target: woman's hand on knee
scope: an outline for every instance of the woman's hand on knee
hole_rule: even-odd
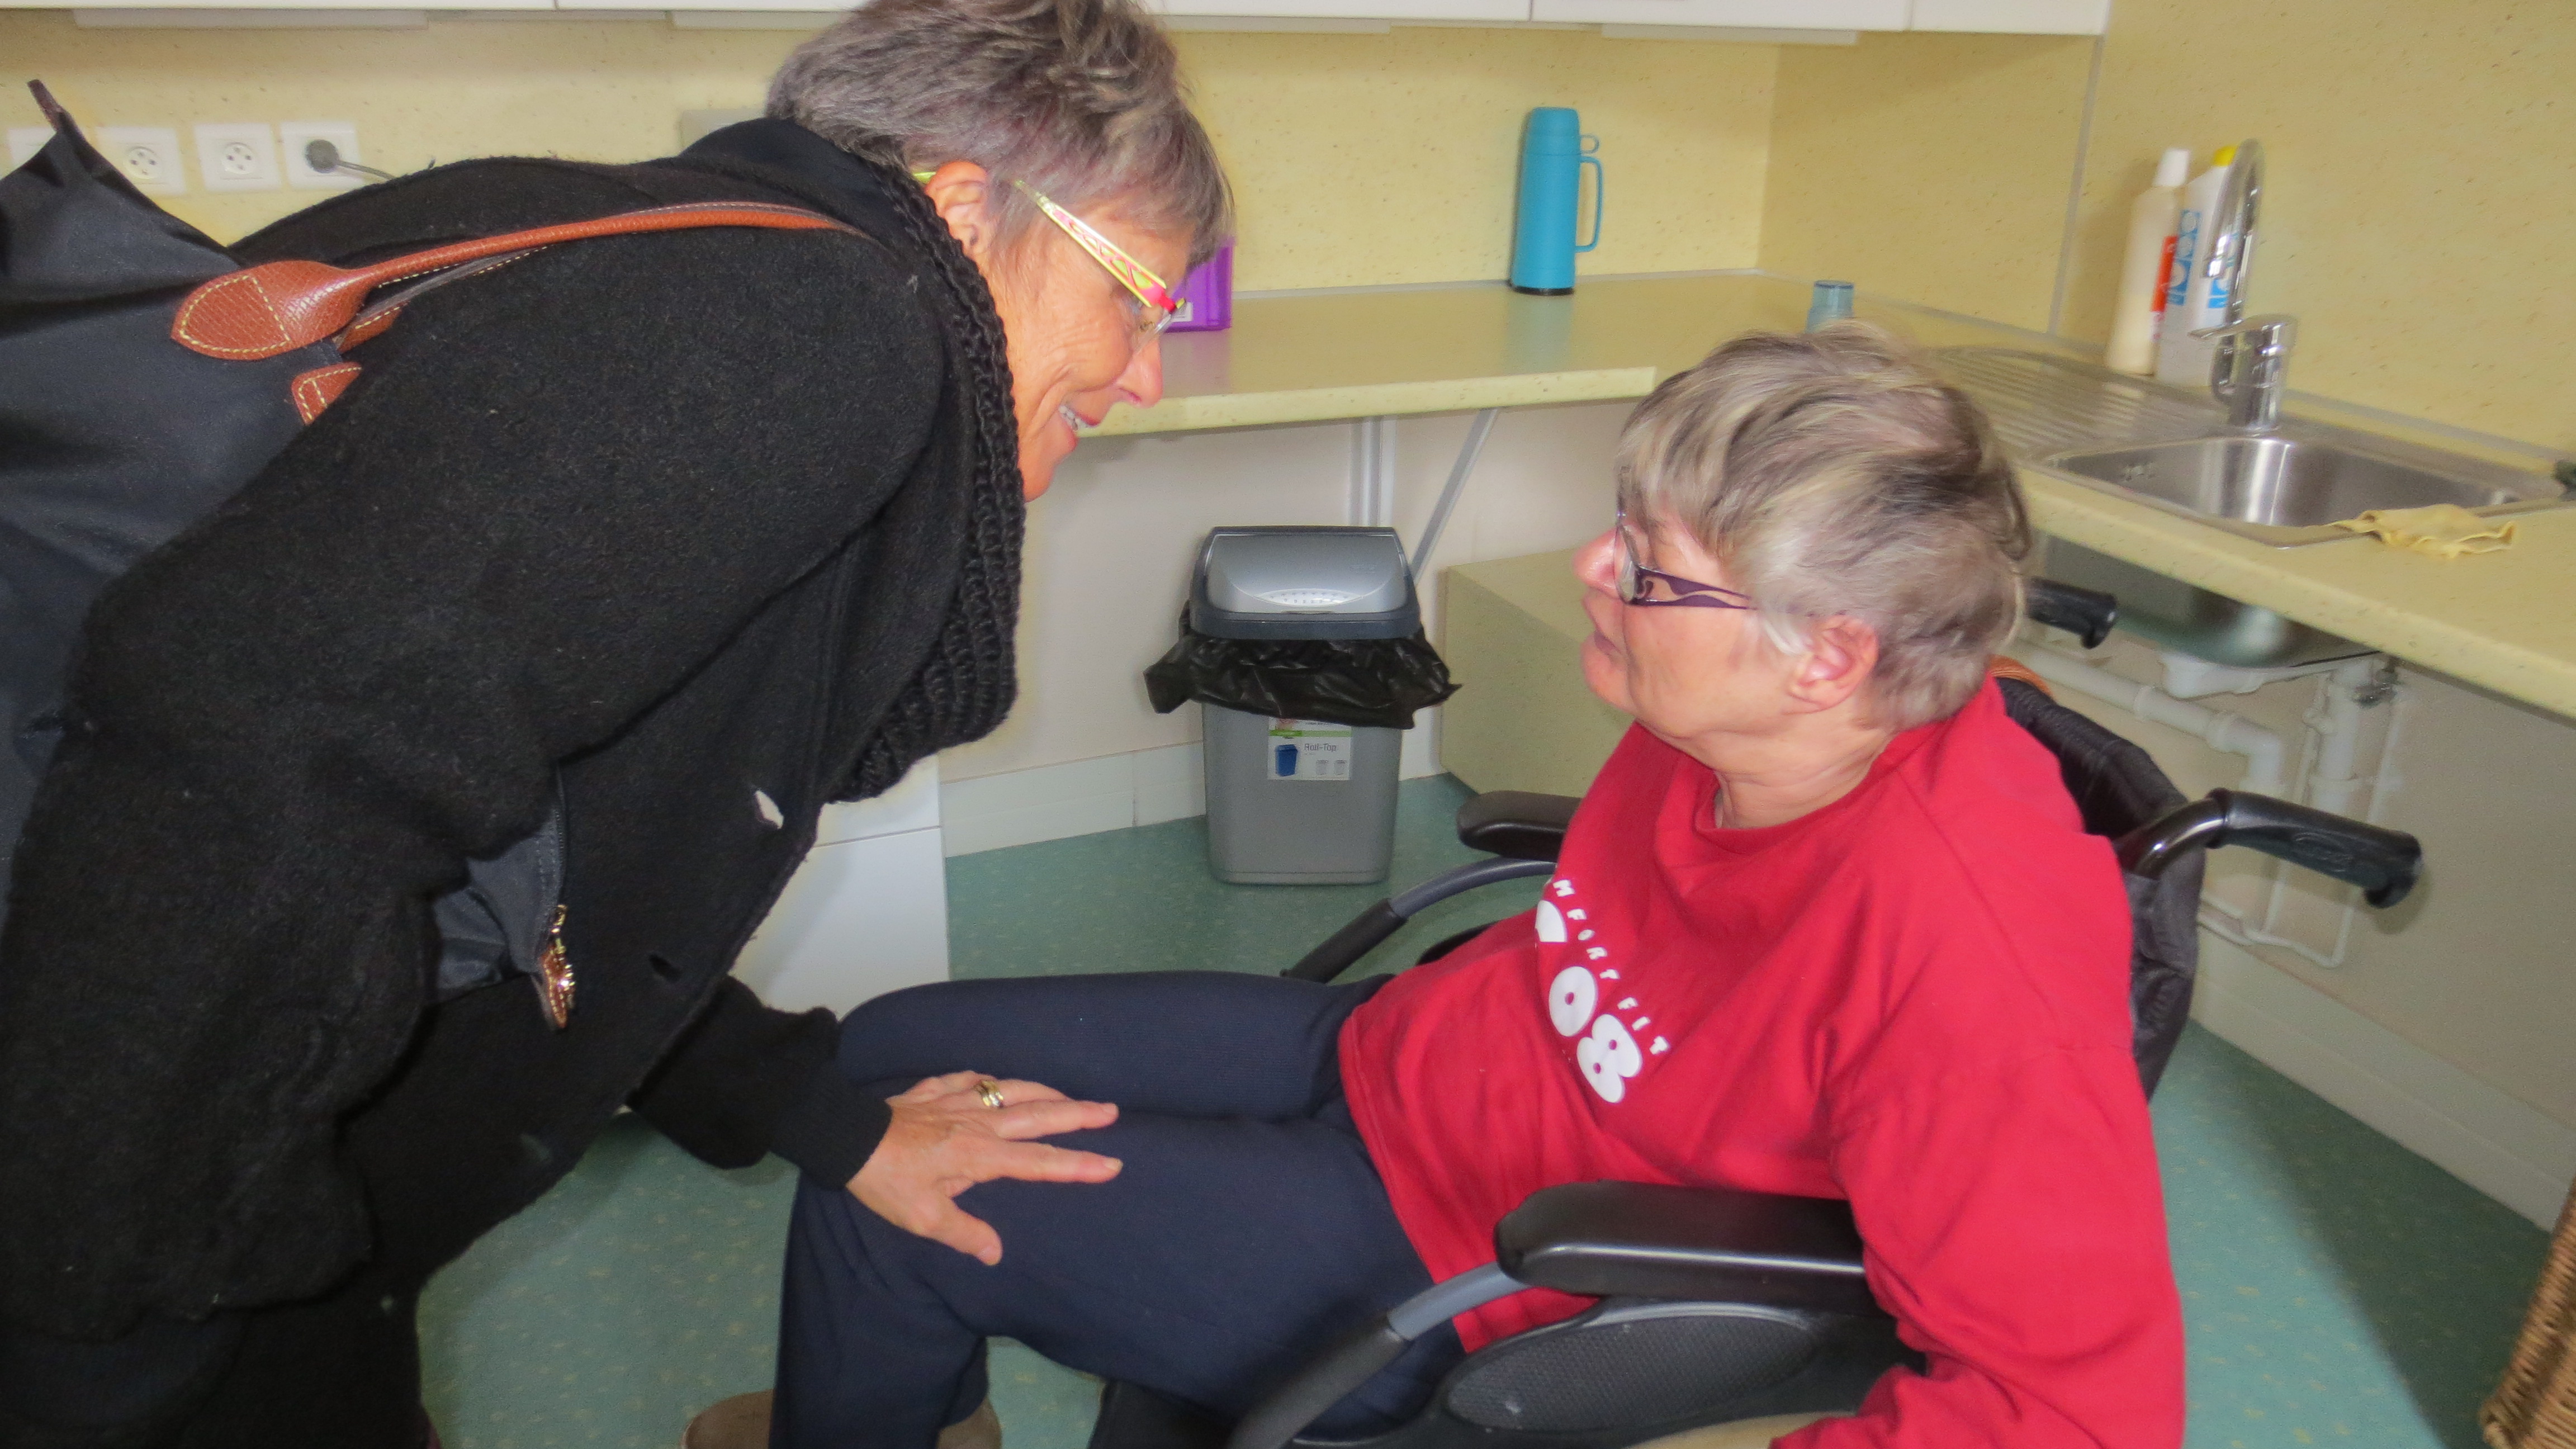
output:
[[[1114,1104],[1077,1101],[1037,1082],[993,1080],[970,1070],[927,1079],[888,1101],[893,1115],[885,1136],[847,1188],[864,1205],[894,1225],[995,1265],[1002,1256],[1002,1242],[992,1226],[955,1206],[954,1197],[975,1184],[1005,1177],[1048,1182],[1099,1183],[1116,1176],[1123,1164],[1111,1157],[1045,1145],[1032,1139],[1109,1126],[1119,1114]]]

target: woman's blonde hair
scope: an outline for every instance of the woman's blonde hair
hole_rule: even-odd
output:
[[[1729,583],[1752,598],[1767,638],[1785,652],[1805,650],[1813,623],[1839,614],[1874,630],[1880,651],[1867,696],[1873,721],[1897,730],[1948,717],[1971,698],[2021,613],[2019,563],[2032,544],[2027,510],[2008,462],[1980,409],[1889,335],[1865,323],[1842,322],[1810,334],[1747,333],[1660,385],[1627,421],[1617,453],[1619,502],[1635,519],[1679,523],[1725,566]]]

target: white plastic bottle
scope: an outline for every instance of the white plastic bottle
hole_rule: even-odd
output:
[[[2175,252],[2182,189],[2188,177],[2190,151],[2179,147],[2164,151],[2151,186],[2140,193],[2133,204],[2125,258],[2116,293],[2113,325],[2106,353],[2106,365],[2115,370],[2142,376],[2156,371],[2160,329]]]
[[[2168,279],[2165,313],[2158,342],[2156,376],[2160,381],[2189,388],[2205,388],[2209,382],[2217,345],[2189,335],[2194,330],[2221,324],[2227,301],[2223,290],[2213,297],[2212,280],[2203,274],[2213,236],[2211,224],[2228,178],[2236,148],[2228,145],[2214,153],[2212,167],[2190,181],[2183,191],[2177,223],[2174,261]]]

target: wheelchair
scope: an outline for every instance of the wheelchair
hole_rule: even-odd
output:
[[[1823,1415],[1852,1413],[1888,1369],[1923,1366],[1865,1284],[1860,1239],[1847,1202],[1661,1184],[1584,1182],[1536,1191],[1496,1226],[1494,1263],[1445,1281],[1348,1333],[1231,1425],[1130,1383],[1107,1383],[1089,1449],[1614,1449],[1731,1423],[1757,1443]],[[2359,886],[2372,907],[2393,906],[2413,888],[2423,860],[2414,837],[2273,798],[2223,789],[2187,802],[2142,749],[2018,679],[2001,680],[2009,715],[2054,753],[2088,832],[2113,840],[2132,907],[2133,1053],[2151,1095],[2186,1023],[2197,957],[2196,919],[2205,851],[2235,844]],[[1429,904],[1490,883],[1550,874],[1577,802],[1574,798],[1499,791],[1474,797],[1457,812],[1460,841],[1489,855],[1373,905],[1282,975],[1331,981]],[[1532,1286],[1600,1299],[1582,1314],[1486,1345],[1451,1370],[1415,1419],[1375,1438],[1343,1442],[1304,1437],[1308,1424],[1399,1356],[1414,1339],[1460,1313]],[[2117,616],[2111,597],[2032,579],[2028,614],[2099,644]],[[1481,927],[1439,942],[1420,958],[1433,961],[1481,932]]]

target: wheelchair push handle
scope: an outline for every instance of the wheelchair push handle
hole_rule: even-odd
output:
[[[2086,649],[2099,648],[2118,622],[2118,606],[2114,595],[2035,577],[2024,579],[2024,612],[2033,621],[2076,634]]]
[[[2133,873],[2153,878],[2185,852],[2234,845],[2247,847],[2362,888],[2367,903],[2383,909],[2404,900],[2420,877],[2424,852],[2414,836],[2268,796],[2220,788],[2121,838],[2115,845],[2122,865]]]

